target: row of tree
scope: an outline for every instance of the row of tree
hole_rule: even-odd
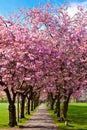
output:
[[[17,94],[21,94],[22,105],[24,105],[25,96],[29,98],[34,94],[38,99],[41,94],[45,88],[47,94],[51,93],[51,97],[56,95],[57,103],[57,109],[58,109],[61,97],[64,102],[64,107],[63,114],[62,118],[65,119],[67,114],[69,100],[72,94],[78,95],[81,91],[81,90],[86,88],[87,84],[87,16],[87,10],[82,8],[82,7],[78,5],[76,14],[72,17],[69,15],[68,10],[71,7],[66,7],[62,6],[56,9],[50,6],[49,2],[48,4],[43,7],[36,8],[32,9],[28,9],[27,11],[22,10],[21,9],[19,13],[12,16],[7,19],[1,16],[0,19],[0,85],[0,89],[6,93],[8,99],[9,105],[9,112],[10,110],[9,121],[11,126],[16,126],[15,109],[14,105]],[[52,97],[51,99],[51,105],[53,102]],[[35,99],[37,98],[32,98]],[[36,102],[39,100],[35,101]]]

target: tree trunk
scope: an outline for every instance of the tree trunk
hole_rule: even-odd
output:
[[[10,103],[12,104],[9,104],[9,126],[14,127],[16,124],[17,126],[16,117],[16,111],[14,103]]]
[[[34,110],[36,108],[37,104],[37,95],[38,94],[34,95]]]
[[[35,98],[34,100],[34,110],[36,108],[36,104],[37,100]]]
[[[26,114],[30,115],[30,98],[28,98],[27,103],[26,110]]]
[[[65,120],[67,117],[68,106],[68,102],[66,101],[63,102],[62,115],[63,119]]]
[[[62,110],[62,120],[64,120],[65,121],[67,117],[68,106],[71,94],[69,94],[67,98],[66,96],[64,99]]]
[[[53,93],[51,92],[50,91],[49,96],[50,108],[52,110],[54,110],[54,106],[55,100],[53,97]]]
[[[54,100],[52,98],[50,104],[50,109],[53,110],[54,110]]]
[[[25,95],[21,95],[21,99],[20,110],[21,108],[20,118],[25,118],[24,113],[25,101]]]
[[[15,99],[16,99],[16,93],[14,92],[13,88],[11,90],[12,90],[12,93],[10,93],[9,89],[8,88],[5,88],[4,90],[8,99],[8,102],[9,102],[9,108],[8,109],[9,110],[9,126],[14,127],[15,125],[17,125],[17,122],[16,122],[16,109],[15,109],[15,105],[14,105],[15,104]],[[13,95],[11,96],[11,94]],[[13,97],[13,98],[12,98]]]
[[[35,102],[34,106],[35,104],[35,108],[38,106],[39,102],[39,97],[36,97],[36,100],[33,102]]]
[[[19,121],[20,115],[20,102],[19,93],[17,96],[17,121]]]
[[[32,98],[31,100],[31,111],[33,111],[34,107],[34,102]]]
[[[55,112],[57,115],[57,117],[60,117],[60,94],[57,95],[56,104]]]

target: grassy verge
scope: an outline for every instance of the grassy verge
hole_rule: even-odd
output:
[[[8,110],[8,103],[0,103],[0,130],[2,130],[3,128],[3,130],[7,129],[11,129],[10,128],[8,124],[9,119],[8,121],[9,117],[8,113],[9,115]],[[32,110],[30,115],[25,115],[25,118],[19,120],[18,124],[19,125],[14,128],[22,127],[23,127],[23,126],[29,119],[37,109],[37,107],[33,112]]]
[[[8,103],[0,103],[0,128],[5,128],[3,127],[9,128],[8,123]]]
[[[25,124],[26,122],[27,124],[27,122],[30,118],[36,111],[38,107],[36,109],[30,112],[30,115],[25,115],[25,118],[19,120],[18,125],[18,127],[22,128]]]
[[[69,104],[68,113],[68,117],[69,121],[68,126],[67,125],[66,127],[64,122],[58,122],[58,118],[57,118],[55,113],[54,115],[54,111],[48,109],[48,110],[50,114],[53,118],[56,123],[57,126],[59,130],[87,130],[87,103],[71,103]]]

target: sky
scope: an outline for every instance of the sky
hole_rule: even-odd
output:
[[[87,6],[87,0],[5,0],[0,0],[0,15],[2,15],[9,16],[9,15],[18,11],[18,7],[20,9],[23,7],[28,8],[39,7],[40,5],[44,5],[45,4],[49,1],[50,1],[50,2],[53,6],[54,4],[58,5],[58,7],[62,5],[60,4],[64,4],[64,1],[66,1],[66,3],[72,4],[71,14],[74,10],[75,12],[76,5],[78,4],[82,4],[83,6]]]

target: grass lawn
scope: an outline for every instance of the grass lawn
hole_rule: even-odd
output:
[[[8,117],[9,119],[8,114],[8,103],[0,103],[0,128],[8,127]]]
[[[3,130],[1,129],[5,130],[5,128],[8,129],[6,128],[10,129],[10,127],[8,125],[9,120],[9,116],[8,113],[9,115],[8,110],[8,103],[0,103],[0,130]],[[18,125],[17,127],[14,128],[17,128],[19,126],[20,127],[24,127],[22,126],[26,123],[24,122],[28,122],[27,121],[37,109],[38,107],[33,111],[31,111],[31,115],[25,115],[25,118],[19,120]]]
[[[87,130],[87,103],[70,103],[69,105],[68,112],[68,116],[69,122],[68,127],[67,125],[66,127],[64,122],[60,123],[62,122],[58,122],[58,117],[57,119],[56,114],[54,114],[54,111],[50,110],[49,111],[51,115],[54,119],[56,123],[57,127],[58,125],[58,130]]]

